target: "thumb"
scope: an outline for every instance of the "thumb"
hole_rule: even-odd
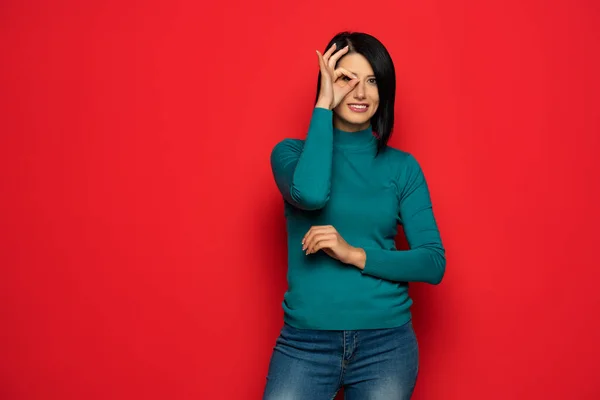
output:
[[[359,79],[353,79],[349,81],[348,81],[347,85],[344,88],[344,94],[346,94],[353,90],[359,82]]]

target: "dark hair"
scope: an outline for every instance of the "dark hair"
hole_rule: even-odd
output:
[[[394,111],[396,84],[394,64],[387,50],[381,42],[373,36],[369,34],[360,32],[340,32],[331,39],[325,50],[326,52],[335,42],[337,50],[341,49],[346,46],[350,46],[347,54],[358,53],[365,57],[370,64],[374,72],[376,79],[379,96],[379,105],[377,110],[371,120],[373,131],[377,133],[378,137],[378,153],[386,146],[392,133],[394,125]],[[317,88],[316,101],[318,100],[321,81],[321,74],[319,70],[317,82]]]

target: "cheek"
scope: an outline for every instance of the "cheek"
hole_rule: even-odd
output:
[[[376,107],[373,107],[373,112],[374,114],[376,110],[377,112],[377,108],[379,108],[379,93],[376,88],[375,91],[375,93],[373,93],[373,98],[372,96],[373,101],[373,105]]]
[[[373,103],[373,104],[378,105],[379,103],[379,96],[377,88],[375,87],[370,90],[369,95],[370,98]]]
[[[373,105],[372,110],[372,114],[373,114],[377,111],[379,104],[379,98],[376,94],[376,96],[372,97],[372,103]]]

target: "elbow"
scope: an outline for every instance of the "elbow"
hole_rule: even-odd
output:
[[[324,208],[329,200],[329,191],[320,191],[322,192],[314,191],[315,192],[307,191],[300,191],[295,189],[293,186],[291,192],[291,197],[298,205],[300,207],[305,210],[318,210]]]
[[[439,266],[435,271],[431,278],[430,282],[429,283],[433,285],[437,285],[441,284],[442,281],[445,274],[445,266]]]

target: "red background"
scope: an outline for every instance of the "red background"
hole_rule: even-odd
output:
[[[598,363],[600,352],[598,232],[600,104],[600,9],[596,1],[390,1],[298,2],[186,1],[104,2],[4,0],[0,8],[0,130],[0,265],[0,399],[260,399],[272,347],[282,323],[281,300],[285,289],[286,251],[281,199],[272,180],[268,158],[273,145],[284,137],[304,137],[313,103],[317,68],[315,49],[322,49],[335,32],[345,29],[368,31],[382,39],[395,60],[398,80],[396,132],[391,144],[415,154],[426,172],[447,254],[447,273],[441,286],[413,285],[415,324],[421,350],[421,368],[414,399],[600,399]]]

